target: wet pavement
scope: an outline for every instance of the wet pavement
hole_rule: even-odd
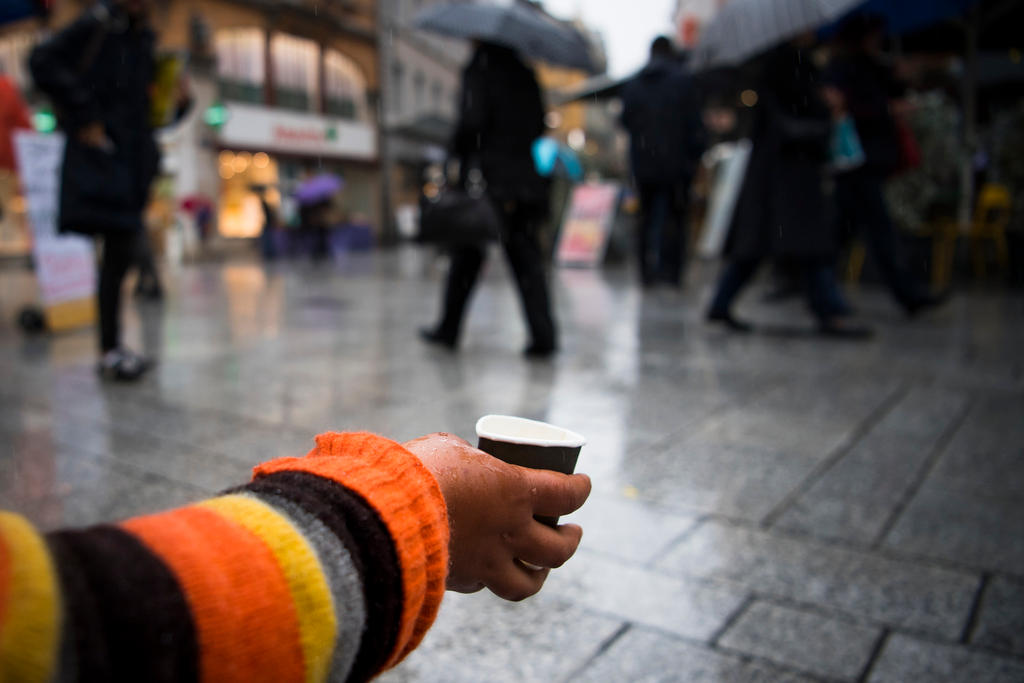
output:
[[[471,438],[475,419],[484,413],[509,413],[556,422],[588,436],[578,468],[594,477],[594,494],[576,518],[586,531],[578,556],[551,576],[542,594],[520,604],[505,603],[488,594],[448,595],[438,621],[420,648],[384,681],[1024,681],[1024,300],[1017,294],[980,291],[957,294],[944,310],[906,322],[881,291],[866,287],[851,296],[879,334],[869,343],[825,341],[779,328],[806,323],[798,303],[767,307],[754,290],[741,301],[740,311],[776,326],[775,333],[734,337],[700,322],[714,268],[694,268],[687,291],[640,292],[625,271],[558,271],[555,280],[564,351],[551,362],[523,360],[525,335],[511,281],[496,258],[472,303],[462,350],[457,356],[420,344],[414,332],[435,315],[443,271],[427,252],[406,250],[347,257],[330,268],[281,263],[267,269],[249,262],[184,267],[171,274],[166,302],[131,306],[127,339],[160,356],[157,371],[137,386],[101,385],[95,375],[91,331],[27,340],[11,324],[15,309],[33,296],[33,280],[22,271],[0,269],[0,507],[19,510],[44,527],[87,524],[183,503],[245,480],[253,463],[276,456],[304,453],[318,430],[371,429],[400,440],[442,429]]]

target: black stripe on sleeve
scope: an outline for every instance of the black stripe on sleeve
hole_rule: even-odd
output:
[[[65,636],[74,639],[71,653],[76,671],[72,674],[77,680],[130,681],[198,681],[198,643],[190,609],[177,579],[168,567],[139,540],[118,527],[103,525],[82,530],[54,532],[46,537],[56,559],[65,602]]]
[[[378,673],[393,649],[398,638],[404,594],[397,551],[385,524],[373,509],[362,497],[332,480],[308,472],[275,472],[236,489],[286,497],[320,520],[348,548],[362,580],[367,619],[358,653],[349,676],[349,681],[363,681]]]

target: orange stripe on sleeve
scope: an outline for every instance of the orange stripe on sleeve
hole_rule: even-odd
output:
[[[203,681],[296,681],[304,679],[305,673],[298,621],[288,584],[272,552],[260,538],[212,510],[198,507],[188,507],[122,522],[121,527],[136,536],[165,562],[180,582],[194,619],[200,653],[199,670]]]
[[[444,591],[447,570],[449,531],[446,505],[437,482],[421,461],[396,442],[365,432],[350,433],[328,433],[317,436],[315,448],[304,458],[282,458],[261,465],[254,469],[257,477],[283,471],[304,471],[333,480],[364,498],[377,512],[389,530],[398,554],[404,590],[402,615],[397,643],[384,668],[392,667],[416,647],[436,616]]]

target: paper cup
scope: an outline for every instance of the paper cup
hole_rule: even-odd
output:
[[[487,415],[480,418],[476,424],[476,431],[478,438],[478,448],[507,463],[534,469],[546,469],[571,475],[574,471],[579,453],[586,440],[583,436],[569,430],[546,423],[513,416],[497,415]],[[551,526],[556,526],[558,518],[537,516],[538,520]]]

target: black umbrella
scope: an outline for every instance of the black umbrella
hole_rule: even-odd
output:
[[[418,28],[451,37],[480,40],[505,46],[517,50],[526,56],[558,65],[593,71],[594,65],[587,42],[579,32],[559,22],[529,5],[517,1],[507,5],[465,3],[441,5],[428,8],[415,17],[414,25]]]

